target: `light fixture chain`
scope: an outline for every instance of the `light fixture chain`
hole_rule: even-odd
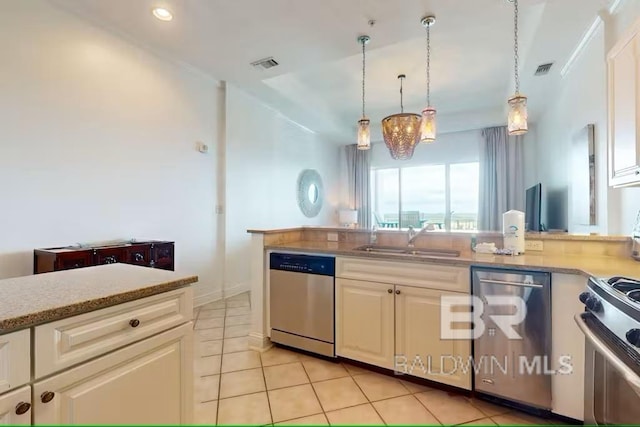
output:
[[[366,116],[365,115],[365,65],[366,64],[365,60],[365,46],[366,44],[363,40],[362,45],[362,116],[363,120]]]
[[[431,54],[430,35],[430,25],[426,25],[427,39],[427,65],[426,69],[427,77],[427,106],[431,107],[430,98],[430,58]]]
[[[519,54],[518,47],[518,21],[519,15],[518,0],[513,0],[514,4],[514,64],[515,86],[515,93],[518,94],[520,86],[519,71]]]
[[[404,111],[403,104],[403,82],[404,78],[401,77],[400,80],[400,89],[401,107],[401,113],[405,112]]]

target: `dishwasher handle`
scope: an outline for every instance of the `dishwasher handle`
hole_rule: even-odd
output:
[[[508,286],[524,287],[537,288],[543,288],[544,286],[540,284],[523,282],[519,282],[507,281],[492,279],[479,279],[480,283],[487,284],[494,284]]]

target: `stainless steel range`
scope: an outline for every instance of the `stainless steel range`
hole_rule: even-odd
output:
[[[580,295],[580,300],[586,305],[586,311],[575,316],[575,320],[586,337],[585,374],[585,424],[603,425],[618,424],[640,424],[640,280],[621,277],[614,277],[609,279],[598,279],[592,278],[588,281],[587,290]]]

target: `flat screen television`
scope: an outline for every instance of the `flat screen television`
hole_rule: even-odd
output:
[[[541,209],[542,187],[540,183],[539,183],[526,190],[525,222],[525,227],[527,231],[542,231],[541,220]]]

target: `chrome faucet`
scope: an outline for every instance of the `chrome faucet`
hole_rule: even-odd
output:
[[[430,224],[425,223],[425,225],[418,231],[415,230],[413,226],[409,226],[408,231],[408,246],[410,247],[414,247],[415,240],[421,235],[431,229]]]

